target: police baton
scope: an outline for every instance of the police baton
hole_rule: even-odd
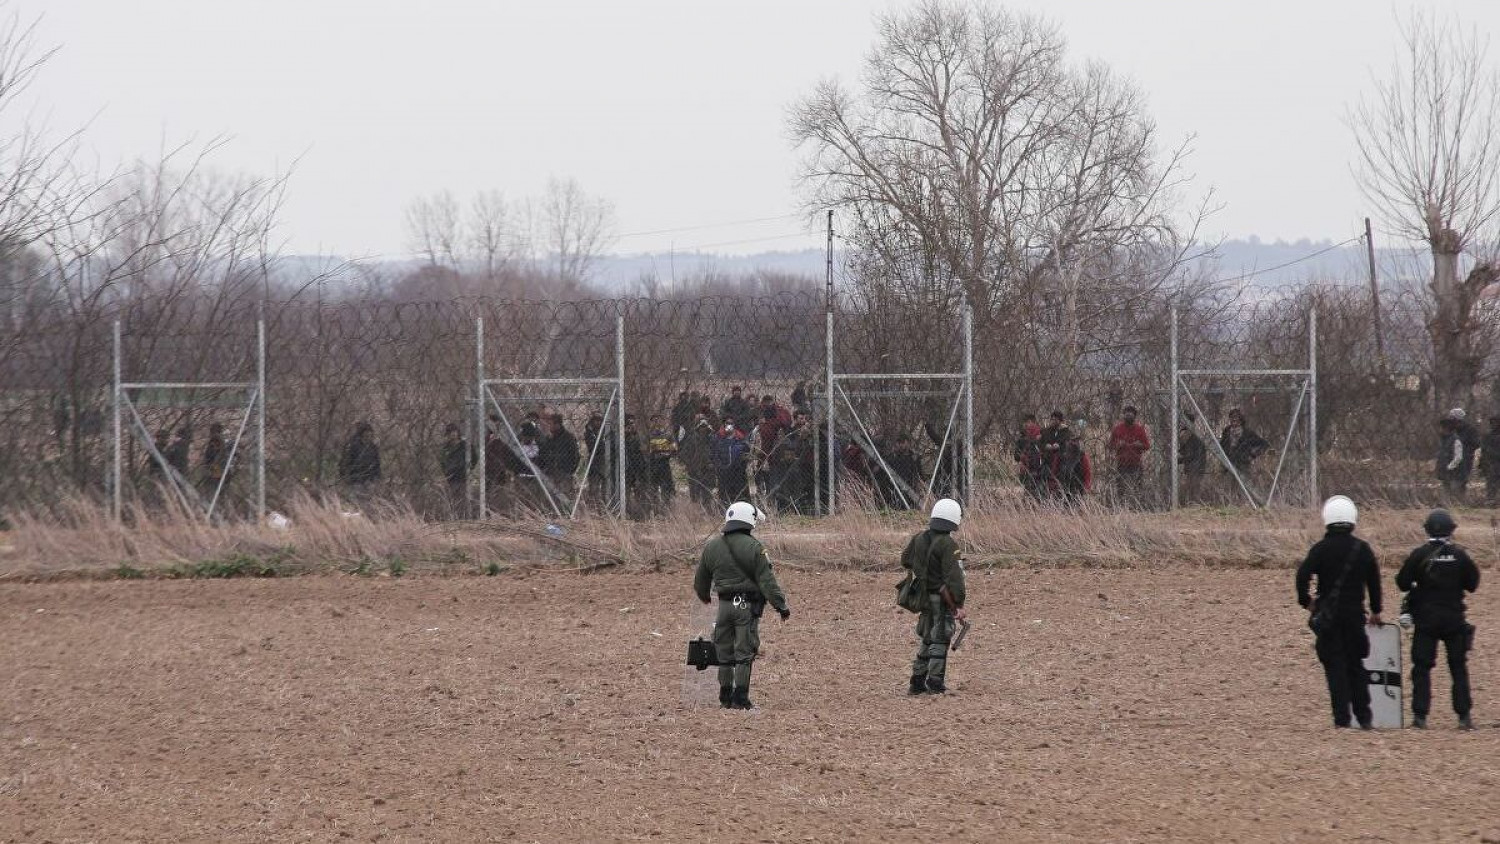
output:
[[[958,650],[962,644],[971,627],[971,623],[966,620],[959,620],[960,630],[958,634],[953,641],[950,647],[951,650]]]

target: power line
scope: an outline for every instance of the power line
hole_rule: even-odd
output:
[[[674,247],[676,252],[681,252],[716,247],[774,241],[803,237],[810,238],[816,235],[804,231],[772,236],[687,245]]]
[[[741,225],[777,221],[805,216],[800,213],[794,213],[768,217],[753,218],[709,224],[701,224],[670,228],[630,232],[618,235],[614,239],[621,239],[673,233],[731,227]]]
[[[1342,242],[1328,246],[1319,250],[1283,263],[1260,269],[1237,276],[1231,279],[1218,279],[1218,281],[1243,281],[1267,273],[1295,265],[1363,240],[1365,236],[1361,234]]]

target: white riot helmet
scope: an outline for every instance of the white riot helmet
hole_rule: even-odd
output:
[[[1336,495],[1327,499],[1322,508],[1322,516],[1325,526],[1346,525],[1352,527],[1357,523],[1358,513],[1356,505],[1348,496]]]
[[[945,498],[936,502],[931,512],[931,528],[949,531],[956,530],[962,521],[962,507],[958,502],[952,499]]]
[[[726,512],[724,528],[726,531],[741,529],[753,529],[759,522],[765,518],[765,514],[753,505],[742,501],[731,505]]]

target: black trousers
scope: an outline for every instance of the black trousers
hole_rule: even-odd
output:
[[[1431,708],[1431,673],[1436,661],[1438,642],[1443,644],[1452,681],[1452,707],[1456,714],[1463,716],[1469,714],[1472,704],[1467,664],[1467,649],[1469,644],[1466,621],[1461,618],[1439,625],[1417,627],[1412,640],[1411,655],[1412,712],[1415,716],[1426,717]]]
[[[1372,718],[1368,681],[1362,662],[1369,652],[1369,643],[1363,618],[1340,619],[1332,629],[1317,634],[1315,648],[1318,657],[1324,669],[1334,721],[1337,726],[1350,726],[1351,716],[1361,724],[1368,723]]]

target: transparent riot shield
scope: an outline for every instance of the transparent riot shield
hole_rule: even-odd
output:
[[[705,605],[695,599],[691,599],[684,626],[679,632],[679,653],[682,660],[681,702],[688,707],[699,707],[718,706],[717,667],[711,666],[701,670],[685,662],[690,640],[701,638],[711,641],[717,610],[717,597],[709,604]]]

